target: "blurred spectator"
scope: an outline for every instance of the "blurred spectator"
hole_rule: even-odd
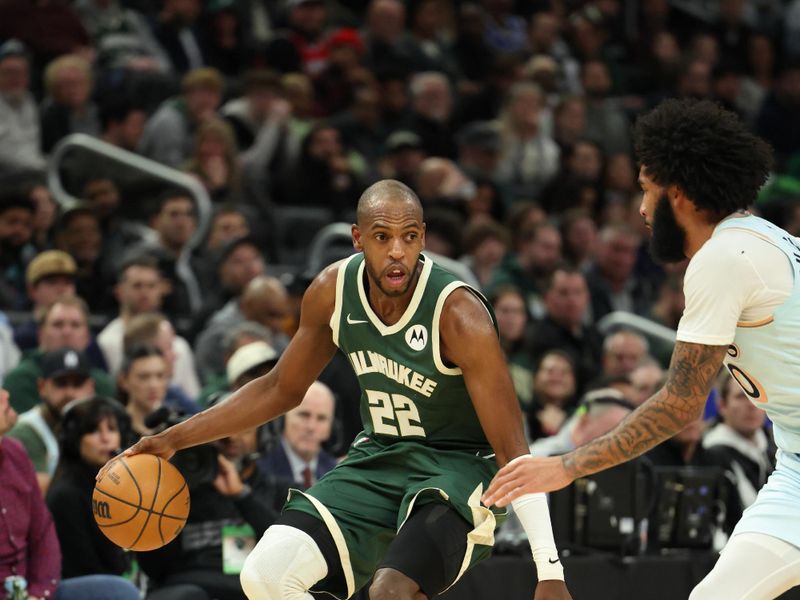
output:
[[[39,254],[31,260],[26,269],[26,282],[27,294],[31,304],[32,319],[17,325],[15,329],[14,338],[17,345],[23,350],[30,350],[38,346],[37,323],[37,317],[58,299],[65,296],[75,296],[75,278],[77,271],[77,266],[73,258],[67,253],[57,250],[49,250]]]
[[[457,36],[454,46],[454,51],[465,80],[465,88],[471,89],[474,94],[481,82],[485,81],[491,73],[494,53],[490,50],[484,36],[483,25],[483,12],[477,4],[472,2],[465,2],[457,6],[458,13],[457,18]]]
[[[533,364],[530,357],[529,348],[529,333],[528,328],[529,320],[524,299],[518,289],[511,286],[499,286],[489,298],[493,308],[501,345],[505,355],[507,364],[518,399],[523,407],[529,407],[533,397]]]
[[[752,33],[748,40],[747,59],[744,72],[741,81],[740,95],[737,101],[740,111],[744,114],[747,121],[751,126],[755,121],[761,106],[767,94],[772,88],[776,67],[776,51],[770,36],[762,33]]]
[[[701,443],[702,437],[706,427],[701,414],[698,418],[673,437],[656,446],[643,455],[655,466],[709,466],[715,464],[713,458],[708,455]]]
[[[669,273],[660,284],[657,297],[651,307],[650,317],[663,325],[672,329],[677,330],[678,324],[682,316],[685,306],[685,300],[683,290],[683,277],[678,273]]]
[[[44,169],[45,161],[41,151],[40,125],[38,109],[29,88],[29,59],[25,46],[17,40],[12,38],[0,45],[0,120],[4,125],[0,132],[0,174],[4,175],[26,169]]]
[[[247,215],[235,204],[224,204],[216,207],[209,229],[206,245],[206,249],[210,252],[218,252],[230,242],[238,239],[247,237],[250,233],[250,224],[247,219]]]
[[[328,208],[336,214],[354,209],[360,192],[363,188],[355,158],[344,145],[339,130],[329,124],[321,123],[312,128],[303,140],[298,162],[285,186],[287,190],[281,197],[282,204],[319,206]]]
[[[242,168],[239,158],[233,129],[221,118],[211,117],[199,125],[195,134],[192,153],[184,169],[197,177],[206,189],[212,201],[217,203],[226,201],[238,196],[242,186]]]
[[[166,363],[166,373],[168,384],[165,399],[167,406],[183,414],[193,414],[200,411],[194,396],[190,396],[182,386],[172,382],[178,366],[184,369],[189,368],[186,364],[178,365],[176,354],[174,350],[176,336],[174,328],[168,319],[162,314],[154,312],[148,312],[134,315],[126,322],[123,338],[123,356],[135,351],[140,346],[149,346],[158,349]],[[183,355],[182,359],[184,363],[188,360]]]
[[[627,153],[618,153],[606,157],[604,175],[602,185],[604,189],[606,203],[618,203],[627,207],[638,191],[636,166],[631,155]]]
[[[131,347],[124,357],[117,379],[119,391],[119,397],[131,420],[131,426],[136,437],[153,434],[157,431],[146,424],[146,418],[165,404],[169,382],[169,370],[168,363],[161,351],[155,345],[139,344]]]
[[[200,0],[163,0],[157,21],[153,27],[154,36],[169,60],[173,73],[180,75],[207,65],[208,55],[207,39],[202,35],[198,22],[202,7]]]
[[[507,254],[496,271],[494,280],[491,287],[509,283],[515,286],[524,294],[529,313],[536,319],[542,315],[542,298],[547,280],[561,260],[561,237],[558,229],[552,223],[543,223],[533,226],[526,226],[513,235],[514,252]]]
[[[633,388],[634,405],[638,406],[642,404],[659,390],[666,383],[666,373],[656,361],[651,359],[645,359],[638,364],[630,374],[630,378]]]
[[[577,140],[562,154],[561,172],[547,186],[541,193],[541,203],[549,213],[556,214],[574,208],[580,208],[594,215],[600,215],[605,207],[605,201],[602,188],[603,154],[599,145],[585,137]]]
[[[410,98],[408,86],[408,74],[402,69],[384,68],[376,72],[376,84],[380,95],[381,113],[386,131],[397,132],[409,129],[411,121]]]
[[[34,202],[35,209],[31,242],[36,249],[40,251],[50,248],[52,241],[52,229],[56,221],[59,208],[48,188],[44,174],[32,173],[23,177],[22,191]]]
[[[602,367],[604,376],[609,377],[628,377],[639,364],[649,357],[649,346],[645,337],[632,330],[622,329],[608,335],[604,340],[603,347]]]
[[[556,107],[554,113],[554,127],[553,138],[558,145],[562,153],[567,153],[578,140],[584,138],[587,125],[587,102],[583,96],[564,96]]]
[[[288,340],[282,330],[286,319],[290,314],[288,291],[277,278],[260,275],[249,281],[239,296],[234,297],[210,319],[204,331],[198,336],[195,346],[195,354],[199,372],[207,376],[224,371],[224,350],[220,342],[228,331],[244,321],[253,321],[262,325],[270,331],[272,338],[269,342],[276,350],[281,351],[286,345]]]
[[[570,355],[575,364],[575,374],[578,387],[582,388],[600,373],[600,364],[602,353],[602,337],[592,322],[586,323],[586,315],[589,304],[589,296],[586,278],[580,270],[573,266],[562,265],[557,267],[547,281],[543,291],[545,314],[533,327],[530,350],[534,361],[540,361],[544,355],[553,349],[557,349]]]
[[[629,131],[630,125],[618,102],[609,97],[612,91],[612,82],[608,67],[602,60],[593,60],[583,63],[581,81],[587,101],[587,124],[585,134],[588,138],[596,140],[607,154],[630,152],[631,146]]]
[[[501,135],[498,125],[493,122],[485,121],[471,123],[467,125],[458,132],[456,139],[458,146],[458,164],[470,177],[481,177],[492,180],[498,166],[501,141]]]
[[[453,99],[449,82],[444,74],[430,71],[413,74],[409,83],[411,95],[413,115],[411,125],[411,129],[420,136],[424,151],[430,156],[450,158],[455,158],[456,150],[454,139],[453,106]],[[385,0],[393,2],[397,0]]]
[[[364,22],[365,28],[362,35],[366,48],[365,64],[374,69],[383,66],[398,68],[410,68],[411,43],[405,32],[406,20],[406,10],[405,3],[399,0],[370,0]]]
[[[746,117],[740,110],[738,102],[741,91],[741,67],[726,60],[717,64],[712,72],[712,96],[715,101],[726,109],[737,114],[742,118]]]
[[[385,154],[378,165],[379,175],[383,178],[395,179],[413,187],[416,174],[426,157],[420,137],[416,133],[405,130],[400,130],[392,133],[385,141]]]
[[[512,86],[507,103],[500,116],[502,135],[501,157],[497,173],[498,179],[509,187],[513,201],[525,199],[537,199],[543,188],[558,172],[560,153],[558,145],[543,131],[542,122],[544,106],[542,93],[539,87],[531,83],[520,83]]]
[[[525,409],[530,441],[556,434],[575,407],[577,388],[575,368],[572,358],[566,353],[560,350],[550,350],[543,355],[534,370],[533,397],[531,404]]]
[[[244,151],[252,147],[259,136],[271,127],[276,126],[270,120],[282,93],[280,78],[275,72],[265,69],[255,69],[246,72],[242,80],[243,95],[224,104],[220,112],[231,125],[235,134],[239,150]]]
[[[583,271],[590,265],[594,255],[594,249],[597,237],[597,227],[589,212],[583,209],[577,208],[565,212],[561,220],[561,232],[563,243],[563,253],[566,261]]]
[[[475,185],[457,165],[453,160],[437,157],[428,157],[420,165],[416,177],[414,188],[425,208],[449,208],[463,214],[466,210],[465,206],[473,197],[475,193]]]
[[[653,293],[650,283],[637,277],[634,271],[640,243],[639,235],[632,229],[625,225],[608,225],[601,230],[598,239],[594,262],[586,273],[591,295],[592,315],[593,319],[598,320],[612,311],[625,311],[647,316],[653,298]]]
[[[560,19],[556,13],[542,11],[533,15],[529,29],[529,44],[532,55],[546,55],[552,58],[557,62],[559,75],[558,88],[561,93],[576,94],[581,91],[579,65],[573,57],[569,46],[561,35],[562,29]]]
[[[41,355],[41,376],[37,380],[37,385],[41,399],[41,403],[20,414],[17,424],[8,434],[21,441],[33,463],[42,493],[46,492],[54,474],[59,460],[59,450],[58,437],[61,431],[62,413],[67,404],[73,400],[90,396],[95,393],[95,384],[90,375],[90,364],[83,353],[70,348],[64,348]]]
[[[31,243],[35,210],[35,204],[20,190],[11,190],[0,195],[0,273],[4,284],[6,298],[3,298],[4,308],[21,310],[26,306],[25,289],[25,272],[27,263],[36,252]]]
[[[513,8],[514,4],[512,0],[482,0],[482,5],[484,9],[484,37],[490,50],[497,53],[514,54],[520,54],[528,49],[527,28],[525,20],[517,15],[513,14]]]
[[[149,254],[157,259],[162,275],[171,284],[164,300],[164,311],[171,315],[186,315],[192,312],[192,305],[186,285],[176,269],[178,261],[186,250],[197,228],[197,216],[194,201],[185,191],[178,189],[164,191],[158,199],[156,208],[149,220],[150,227],[155,231],[158,237],[155,243],[146,241],[130,250],[131,255]],[[189,269],[195,270],[193,265],[189,265]]]
[[[588,392],[584,395],[576,412],[570,416],[555,435],[537,440],[530,445],[530,453],[537,456],[552,456],[565,454],[603,435],[615,427],[635,408],[618,390],[611,388],[602,388]]]
[[[98,115],[101,131],[100,138],[104,141],[118,147],[131,152],[135,152],[142,137],[147,116],[144,110],[129,100],[112,98],[103,102],[100,106]]]
[[[711,96],[711,67],[710,63],[703,59],[694,58],[686,61],[681,70],[678,78],[677,95],[682,98],[709,99]]]
[[[764,412],[751,401],[727,370],[723,371],[718,381],[716,401],[719,413],[719,421],[708,429],[703,437],[702,444],[710,457],[725,467],[735,486],[735,502],[727,506],[726,523],[730,532],[741,516],[742,511],[754,502],[757,494],[775,467],[775,446],[765,428],[766,417]]]
[[[783,65],[779,71],[772,92],[765,98],[757,118],[756,127],[758,134],[771,144],[775,152],[776,167],[780,170],[785,167],[786,161],[800,151],[800,59]]]
[[[328,64],[314,82],[315,93],[320,111],[323,116],[332,116],[344,111],[352,104],[357,87],[352,84],[352,79],[359,76],[361,58],[366,50],[359,34],[356,30],[348,28],[339,28],[328,37],[329,57]]]
[[[0,39],[6,40],[13,37],[18,39],[31,49],[34,59],[34,64],[40,68],[57,57],[66,54],[80,54],[89,58],[93,53],[88,35],[70,2],[66,0],[48,0],[44,2],[31,2],[27,0],[6,0],[0,4]]]
[[[341,134],[347,145],[366,159],[369,160],[380,155],[384,148],[386,133],[382,119],[379,94],[375,86],[361,86],[353,91],[353,100],[348,109],[338,116],[331,119]]]
[[[89,305],[92,312],[108,315],[113,309],[114,303],[110,291],[113,280],[103,271],[102,261],[103,236],[99,219],[93,209],[86,202],[74,205],[60,215],[54,234],[54,244],[56,248],[67,253],[75,260],[77,267],[75,282],[77,292]]]
[[[746,59],[747,47],[747,40],[751,31],[750,25],[746,21],[745,10],[745,2],[741,0],[720,0],[718,17],[714,27],[714,33],[719,45],[719,53],[727,59],[735,62],[738,67],[742,66]]]
[[[226,362],[225,373],[229,389],[234,391],[242,387],[254,379],[263,375],[270,371],[277,362],[279,355],[269,344],[260,340],[256,340],[244,344],[234,351]]]
[[[42,148],[45,153],[50,153],[59,140],[72,133],[83,133],[94,136],[100,135],[100,124],[97,107],[91,98],[93,84],[90,63],[85,58],[75,55],[68,55],[57,58],[48,65],[44,74],[44,79],[47,96],[41,106],[41,124]]]
[[[66,347],[71,348],[78,352],[86,352],[90,342],[90,334],[88,324],[89,311],[85,302],[78,297],[61,297],[39,314],[38,340],[38,348],[26,354],[16,368],[6,374],[3,384],[11,395],[14,408],[20,413],[31,409],[42,401],[38,391],[38,381],[42,374],[42,360],[44,354]],[[105,371],[94,367],[89,370],[97,393],[113,397],[115,389],[113,381]]]
[[[166,165],[178,168],[189,158],[196,129],[204,122],[214,115],[221,102],[224,84],[221,74],[213,68],[202,68],[192,70],[184,76],[181,82],[182,90],[181,96],[164,101],[147,122],[139,146],[139,151],[144,155]]]
[[[325,68],[329,54],[327,42],[327,34],[328,16],[324,0],[288,0],[285,4],[288,11],[288,29],[277,32],[266,49],[266,63],[282,73],[297,72],[304,72],[312,78],[318,76]]]
[[[448,38],[446,28],[446,16],[447,4],[439,0],[423,0],[411,4],[410,9],[410,66],[417,71],[438,71],[447,74],[450,79],[454,81],[459,74],[459,69],[454,52]]]
[[[259,464],[264,472],[288,479],[304,489],[311,487],[322,476],[336,466],[336,460],[322,448],[322,444],[331,437],[335,404],[335,398],[329,387],[318,381],[310,386],[302,402],[284,415],[282,436],[270,453],[260,459]]]
[[[717,65],[721,57],[720,47],[718,39],[711,33],[703,30],[694,31],[689,43],[686,54],[690,64],[697,61],[706,63],[710,72]]]
[[[208,282],[208,286],[215,288],[209,295],[206,305],[208,310],[215,313],[220,310],[231,300],[240,296],[247,285],[255,278],[266,273],[266,261],[257,240],[251,236],[244,236],[230,240],[217,250],[214,257],[214,271]]]
[[[126,326],[136,315],[160,311],[165,290],[165,283],[158,268],[157,262],[151,257],[143,256],[131,258],[121,265],[114,293],[119,305],[119,315],[109,323],[97,336],[97,342],[102,350],[111,375],[116,376],[121,366],[124,356],[123,348]],[[195,370],[193,354],[187,341],[182,337],[175,335],[172,340],[171,349],[174,356],[174,362],[171,375],[171,382],[179,387],[191,398],[196,398],[200,390],[199,381]]]
[[[253,57],[253,49],[245,36],[247,25],[246,18],[243,14],[242,5],[232,0],[216,0],[218,1],[204,3],[204,14],[199,26],[203,36],[202,41],[206,43],[205,52],[208,65],[217,69],[228,78],[236,80],[243,69],[252,63]]]
[[[464,219],[456,210],[447,206],[435,204],[425,212],[425,249],[437,255],[452,259],[459,259],[462,253],[462,233],[464,226]]]
[[[471,223],[464,232],[464,255],[460,258],[472,271],[483,289],[487,289],[495,277],[495,273],[503,258],[510,248],[510,241],[508,232],[504,227],[493,221],[488,220]],[[523,297],[523,307],[525,302]]]
[[[165,72],[171,68],[169,60],[155,39],[145,17],[119,0],[77,0],[74,4],[83,26],[91,37],[97,53],[97,63],[107,69],[124,69]]]

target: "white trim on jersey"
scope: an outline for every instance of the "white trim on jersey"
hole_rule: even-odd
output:
[[[337,277],[335,293],[335,307],[329,323],[332,331],[332,338],[335,345],[339,347],[339,333],[341,318],[341,314],[343,303],[343,294],[345,279],[345,271],[351,260],[359,255],[355,254],[342,262],[337,273]]]

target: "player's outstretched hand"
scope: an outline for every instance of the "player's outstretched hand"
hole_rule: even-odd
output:
[[[572,480],[564,468],[561,457],[551,457],[541,458],[530,456],[514,459],[498,471],[482,498],[483,504],[487,506],[495,505],[502,507],[508,505],[511,501],[524,494],[553,491],[567,486]]]
[[[136,454],[152,454],[168,460],[175,454],[175,450],[169,442],[166,436],[162,434],[143,437],[135,444],[120,454],[120,456],[125,457],[132,456]],[[120,457],[114,457],[101,468],[96,477],[98,482],[110,467]]]
[[[572,600],[572,598],[568,591],[564,581],[556,580],[544,580],[546,581],[541,581],[537,584],[534,596],[534,600]]]

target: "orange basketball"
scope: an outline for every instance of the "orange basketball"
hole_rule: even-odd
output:
[[[182,529],[189,514],[190,502],[188,487],[181,473],[170,463],[156,456],[148,454],[138,454],[130,457],[121,457],[115,461],[96,484],[92,498],[93,512],[99,528],[111,541],[125,549],[140,551],[154,550],[165,545],[174,539]]]

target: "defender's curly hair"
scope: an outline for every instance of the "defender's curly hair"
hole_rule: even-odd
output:
[[[635,152],[648,177],[660,186],[678,185],[699,209],[707,209],[716,219],[752,205],[758,191],[765,181],[772,166],[772,151],[769,145],[749,131],[736,115],[707,100],[671,99],[663,102],[653,110],[637,120],[634,131]]]

